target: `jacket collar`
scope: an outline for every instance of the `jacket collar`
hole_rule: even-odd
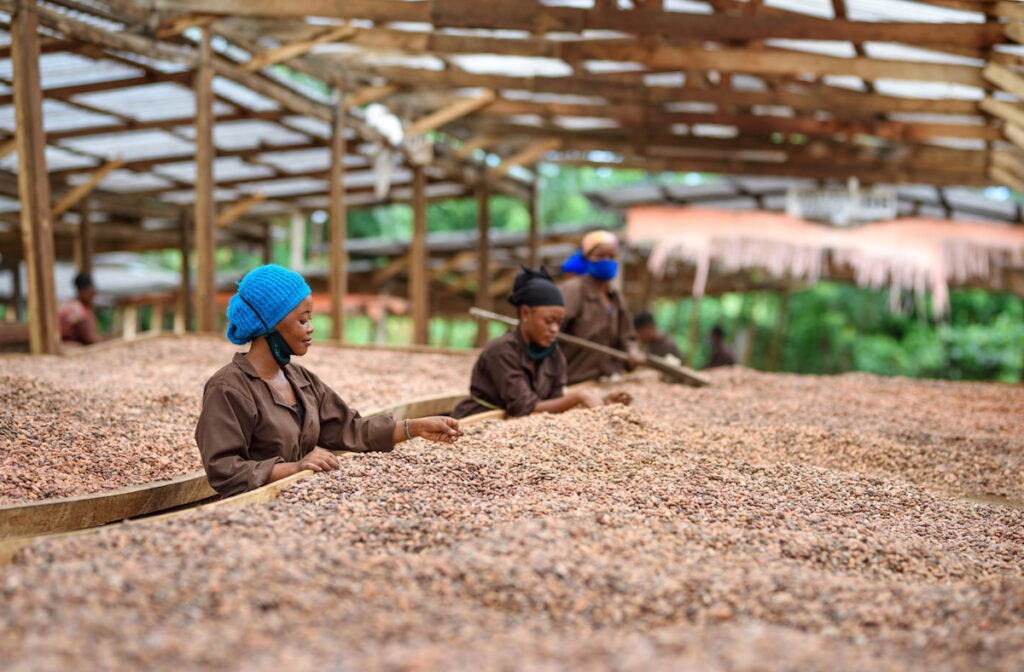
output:
[[[600,301],[600,290],[595,279],[588,275],[583,277],[582,284],[586,299]],[[614,297],[616,293],[614,285],[608,284],[607,295],[610,297]]]
[[[259,379],[260,377],[254,366],[247,358],[245,353],[236,353],[233,357],[233,363],[251,378]],[[294,387],[299,388],[310,386],[309,382],[305,377],[297,375],[295,368],[291,364],[282,368],[286,378]]]

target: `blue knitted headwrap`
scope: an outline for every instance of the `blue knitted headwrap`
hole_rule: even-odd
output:
[[[229,323],[227,338],[236,345],[242,345],[268,332],[305,298],[311,294],[311,289],[299,274],[279,266],[271,264],[262,266],[247,273],[238,284],[238,291],[230,300],[227,313]]]

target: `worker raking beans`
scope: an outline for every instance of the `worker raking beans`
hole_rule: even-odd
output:
[[[592,407],[608,403],[629,403],[631,399],[627,393],[614,393],[603,398],[589,390],[578,390],[567,394],[563,393],[567,372],[566,361],[555,339],[565,318],[565,304],[561,292],[544,269],[537,271],[524,267],[516,277],[510,302],[518,312],[520,324],[486,346],[474,367],[470,385],[470,397],[459,404],[453,413],[454,417],[460,418],[489,410],[503,409],[510,417],[544,412],[559,413],[580,405]]]
[[[561,271],[577,275],[559,284],[565,303],[565,316],[561,327],[565,333],[583,338],[598,344],[626,351],[629,356],[629,369],[644,364],[646,359],[638,346],[631,317],[621,293],[611,283],[618,273],[619,242],[616,236],[608,231],[598,230],[589,233],[583,237],[580,250],[562,265]],[[567,344],[564,348],[570,385],[616,373],[620,365],[618,361],[602,353]]]
[[[226,496],[250,490],[304,470],[320,471],[336,469],[340,465],[329,449],[359,452],[391,450],[398,443],[416,436],[451,444],[463,433],[457,420],[445,417],[418,418],[397,422],[388,414],[365,419],[313,373],[291,361],[291,357],[305,355],[311,346],[313,301],[310,288],[299,274],[275,265],[265,265],[250,272],[242,280],[228,306],[228,339],[239,346],[250,342],[249,352],[236,354],[231,362],[214,374],[205,386],[202,411],[196,429],[196,440],[211,487]]]

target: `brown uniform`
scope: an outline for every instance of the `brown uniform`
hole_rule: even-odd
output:
[[[510,417],[529,415],[540,401],[561,397],[566,383],[566,360],[559,348],[542,360],[536,363],[536,374],[531,367],[532,361],[526,353],[526,345],[519,328],[514,328],[504,335],[491,341],[483,350],[474,367],[471,379],[470,390],[471,398],[462,401],[452,413],[453,417],[460,418],[497,408],[504,409]]]
[[[648,345],[648,352],[658,357],[663,357],[667,355],[672,355],[683,362],[683,356],[679,350],[674,338],[667,333],[661,332]]]
[[[589,275],[572,278],[560,284],[565,304],[565,318],[561,329],[566,333],[617,349],[626,350],[628,345],[635,344],[636,338],[630,314],[620,293],[611,288],[608,293],[611,303],[607,311],[602,303],[597,284]],[[567,363],[569,385],[611,374],[620,369],[620,362],[606,355],[567,344],[561,344]]]
[[[298,461],[318,445],[327,449],[359,452],[392,450],[394,421],[391,415],[363,418],[317,377],[303,367],[293,364],[283,367],[284,374],[304,408],[304,421],[300,429],[298,413],[265,382],[242,353],[237,353],[231,362],[213,375],[205,386],[202,410],[197,426],[195,436],[210,485],[224,497],[257,488],[267,483],[273,466],[278,463]]]

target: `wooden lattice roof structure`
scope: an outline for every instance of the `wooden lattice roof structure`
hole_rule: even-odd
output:
[[[536,195],[535,162],[667,170],[937,185],[1024,187],[1024,5],[984,0],[561,0],[0,0],[0,107],[0,255],[23,254],[38,279],[53,248],[63,255],[86,223],[95,229],[96,249],[161,247],[187,241],[189,227],[200,259],[199,316],[212,313],[212,249],[218,244],[265,243],[267,218],[276,213],[329,209],[333,236],[344,235],[344,208],[408,200],[417,213],[411,256],[426,259],[424,205],[428,200],[500,192],[532,200]],[[344,292],[344,249],[337,245],[331,259],[332,293]],[[392,186],[383,197],[375,193],[376,165],[392,166]],[[427,283],[426,268],[410,263],[409,285]],[[395,115],[378,124],[380,105]]]

